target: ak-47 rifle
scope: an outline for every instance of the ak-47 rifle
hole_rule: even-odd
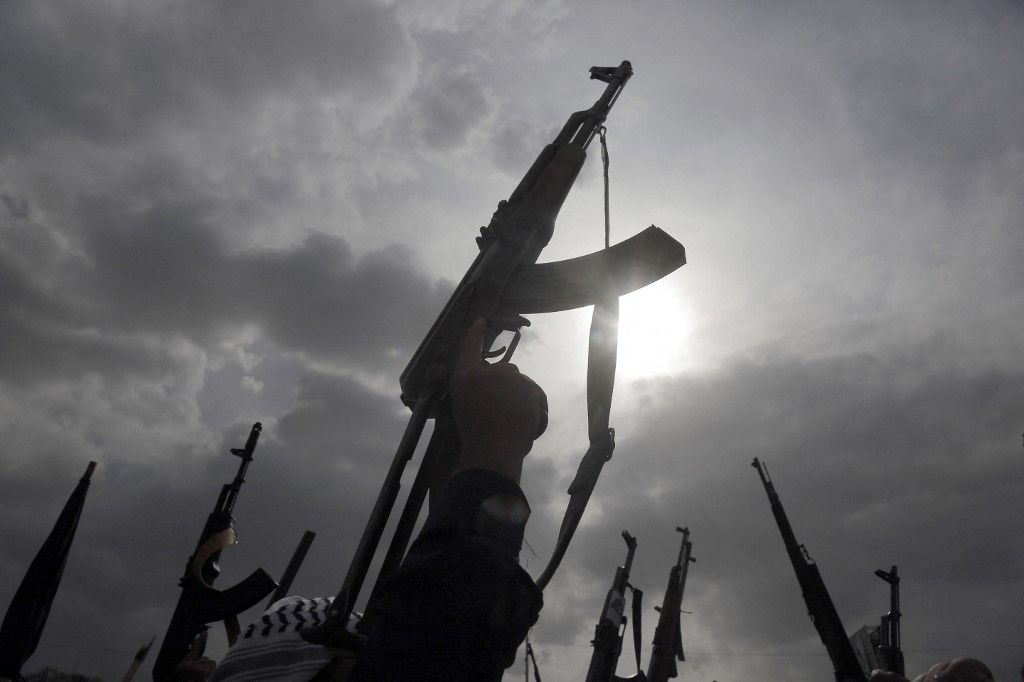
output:
[[[231,453],[241,458],[239,469],[233,481],[223,486],[212,513],[208,517],[195,550],[187,561],[184,574],[180,580],[181,594],[153,668],[154,681],[161,682],[173,679],[175,667],[181,662],[199,637],[205,633],[207,624],[224,620],[229,642],[233,643],[239,632],[237,615],[264,599],[277,587],[277,583],[264,571],[259,568],[238,584],[226,590],[218,590],[210,586],[220,573],[219,560],[222,549],[236,542],[233,510],[262,428],[261,423],[255,423],[243,448],[232,448]]]
[[[627,556],[624,564],[616,568],[614,579],[605,599],[592,643],[594,649],[585,682],[614,682],[630,680],[641,682],[646,678],[640,670],[639,650],[640,634],[639,607],[642,593],[629,585],[629,577],[637,544],[636,539],[624,530],[622,536],[627,545]],[[625,591],[632,588],[634,592],[633,599],[633,625],[638,671],[636,675],[626,678],[616,676],[615,671],[620,654],[627,620],[625,613]]]
[[[682,534],[682,538],[679,555],[676,563],[670,570],[668,584],[660,611],[659,621],[655,631],[652,652],[647,673],[647,682],[663,682],[678,675],[676,660],[686,661],[682,645],[680,615],[683,594],[688,573],[689,564],[697,560],[691,556],[692,544],[689,540],[689,529],[679,527],[675,529]]]
[[[591,446],[570,489],[571,499],[551,561],[537,583],[543,589],[565,551],[603,465],[611,455],[614,443],[608,419],[614,375],[618,309],[618,297],[660,279],[686,262],[684,248],[654,225],[624,242],[589,255],[556,263],[536,264],[540,254],[553,235],[555,219],[585,159],[587,146],[602,131],[606,117],[633,71],[628,60],[615,67],[592,67],[590,77],[608,84],[604,92],[591,108],[573,113],[551,144],[544,148],[506,202],[501,200],[488,226],[481,228],[477,241],[480,251],[400,376],[401,398],[413,411],[325,626],[303,633],[309,640],[358,649],[361,639],[345,629],[399,493],[401,475],[411,459],[428,418],[436,423],[369,600],[373,601],[380,586],[401,564],[427,492],[450,468],[458,449],[446,388],[462,340],[477,317],[488,320],[487,349],[503,331],[515,334],[507,349],[486,352],[485,357],[509,361],[528,321],[522,314],[552,312],[595,304],[588,375],[588,404]],[[358,629],[365,632],[365,620]]]
[[[793,567],[812,621],[832,661],[836,682],[866,682],[866,678],[815,562],[810,558],[805,547],[797,542],[783,507],[765,467],[755,458],[751,464],[758,472],[766,490],[774,516],[779,527],[785,546]]]
[[[904,659],[901,647],[900,622],[901,614],[899,602],[899,588],[900,580],[896,564],[888,572],[881,569],[875,571],[875,575],[882,579],[890,585],[890,610],[888,614],[882,616],[877,651],[879,660],[885,670],[903,676],[905,672]]]

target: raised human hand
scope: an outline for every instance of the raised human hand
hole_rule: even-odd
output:
[[[208,630],[204,629],[192,642],[186,655],[174,668],[173,678],[174,682],[205,682],[212,674],[216,666],[216,662],[202,654],[206,645]]]
[[[523,460],[532,448],[534,440],[541,435],[547,425],[547,399],[543,390],[513,364],[503,362],[488,364],[482,360],[482,352],[487,330],[486,320],[480,317],[470,328],[462,345],[449,386],[455,424],[462,446],[455,470],[486,469],[498,472],[518,482],[520,478]]]

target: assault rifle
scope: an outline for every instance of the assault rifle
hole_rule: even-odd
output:
[[[325,626],[303,634],[310,640],[358,650],[362,638],[345,629],[399,494],[401,477],[416,448],[427,420],[435,419],[433,431],[368,601],[372,603],[381,585],[400,566],[428,491],[450,470],[458,451],[446,388],[461,342],[473,322],[481,316],[488,320],[486,349],[505,331],[514,334],[507,347],[485,352],[485,358],[509,361],[516,348],[523,328],[531,323],[522,314],[560,311],[595,304],[588,383],[591,446],[570,489],[570,505],[551,561],[537,584],[543,589],[566,548],[605,461],[611,456],[613,437],[608,422],[615,363],[618,297],[660,279],[685,263],[685,250],[678,242],[654,226],[621,243],[589,255],[556,263],[536,264],[540,254],[553,235],[555,219],[585,160],[587,147],[602,130],[607,116],[633,71],[628,60],[615,67],[591,67],[590,77],[608,85],[591,108],[573,113],[551,144],[546,145],[508,199],[500,202],[488,225],[480,229],[478,254],[400,376],[401,400],[413,411]],[[358,629],[365,632],[368,626],[364,619]]]
[[[660,614],[654,637],[652,652],[647,673],[647,682],[663,682],[678,675],[676,660],[686,661],[682,645],[680,615],[683,593],[690,563],[697,560],[691,556],[692,544],[689,540],[689,529],[679,527],[675,529],[682,534],[682,538],[679,555],[676,563],[670,570],[668,584],[662,605],[659,609]]]
[[[779,527],[786,549],[793,567],[812,621],[832,661],[836,682],[866,682],[866,677],[859,663],[815,562],[810,558],[805,547],[797,542],[783,507],[765,468],[756,457],[751,464],[757,470],[766,490],[774,516]]]
[[[878,659],[884,670],[897,673],[901,676],[905,674],[904,658],[901,648],[900,622],[901,614],[899,603],[899,588],[900,580],[896,564],[888,572],[881,569],[875,571],[875,575],[889,584],[890,588],[890,612],[882,617],[879,632],[879,642],[877,646]]]
[[[628,582],[637,542],[627,531],[623,531],[622,536],[628,547],[626,560],[623,565],[617,567],[612,585],[606,596],[592,643],[594,649],[585,682],[614,682],[632,680],[640,682],[646,679],[640,669],[640,607],[641,592],[632,587]],[[617,677],[615,671],[622,648],[622,643],[627,619],[624,614],[625,606],[625,593],[627,589],[633,589],[633,625],[638,673],[628,678]]]
[[[230,643],[234,643],[240,630],[236,616],[264,599],[277,587],[277,583],[262,569],[258,569],[235,586],[223,591],[213,588],[212,584],[220,573],[219,558],[222,550],[236,542],[233,510],[262,428],[261,423],[255,423],[252,428],[244,448],[231,448],[231,453],[241,458],[239,469],[233,481],[223,486],[213,510],[208,517],[195,550],[187,561],[184,574],[180,580],[181,593],[153,668],[153,677],[156,682],[163,682],[174,678],[175,667],[182,661],[193,645],[203,648],[205,644],[201,636],[205,634],[207,624],[218,621],[224,621]]]

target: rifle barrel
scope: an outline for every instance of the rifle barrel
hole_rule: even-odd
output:
[[[290,560],[280,580],[277,588],[267,604],[267,608],[280,599],[287,597],[297,572],[304,560],[310,546],[316,535],[316,533],[310,530],[306,530],[303,535]]]

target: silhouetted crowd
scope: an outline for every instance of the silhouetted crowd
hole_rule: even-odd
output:
[[[331,600],[293,597],[275,603],[249,628],[218,666],[210,659],[190,654],[177,668],[178,680],[224,682],[261,679],[294,680],[346,680],[350,682],[440,680],[447,682],[500,680],[541,609],[542,594],[519,565],[518,557],[530,509],[519,483],[523,461],[547,423],[547,403],[543,390],[511,364],[480,361],[487,325],[480,319],[468,333],[448,388],[462,451],[451,475],[433,495],[427,520],[398,572],[388,582],[366,616],[373,622],[361,652],[332,651],[302,639],[300,625],[327,613]],[[912,682],[982,682],[995,679],[987,666],[974,658],[961,658],[935,664]],[[908,682],[907,678],[890,672],[874,671],[870,682]]]

